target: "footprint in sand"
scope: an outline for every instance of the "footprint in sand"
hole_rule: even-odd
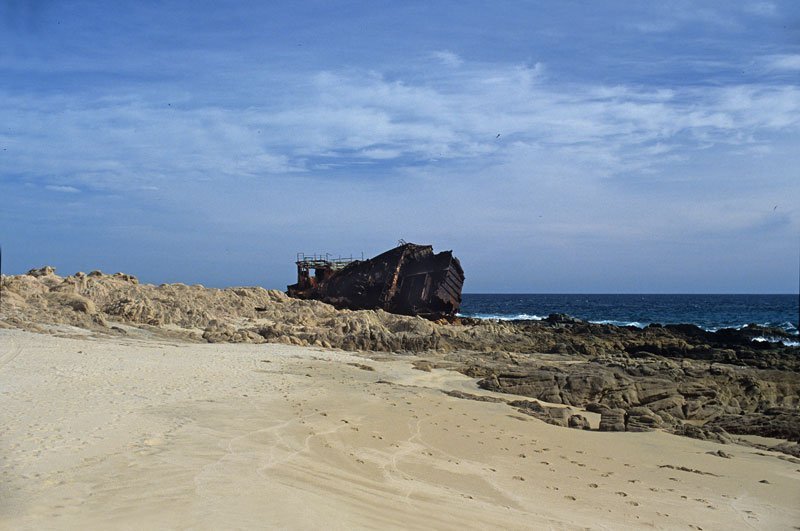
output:
[[[565,495],[564,498],[569,500],[576,501],[576,497],[569,495]]]
[[[589,484],[589,487],[592,488],[598,488],[599,486],[599,485],[595,483],[593,483]]]
[[[620,491],[616,491],[618,492],[614,493],[622,497],[627,497],[628,495],[627,493]]]

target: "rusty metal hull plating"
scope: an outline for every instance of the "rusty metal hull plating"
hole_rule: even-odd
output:
[[[431,319],[452,317],[457,313],[461,302],[461,292],[465,277],[458,259],[449,250],[435,254],[431,246],[405,243],[371,259],[353,261],[344,265],[341,261],[330,261],[297,257],[298,283],[288,286],[288,294],[294,298],[320,300],[340,308],[357,309],[382,309],[389,312],[408,315],[418,315]]]

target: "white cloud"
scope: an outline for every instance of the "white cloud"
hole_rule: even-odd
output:
[[[53,191],[101,190],[106,195],[131,193],[140,201],[156,204],[173,218],[206,224],[207,230],[283,240],[290,256],[296,234],[331,249],[351,250],[352,241],[377,241],[379,236],[418,238],[475,253],[503,253],[519,246],[557,257],[563,248],[605,248],[612,245],[655,246],[654,242],[697,241],[710,234],[720,240],[763,223],[762,205],[798,191],[782,174],[797,165],[770,141],[777,135],[792,136],[800,129],[800,88],[789,85],[647,88],[632,85],[568,84],[542,75],[543,65],[462,63],[461,68],[390,79],[375,71],[320,72],[289,88],[285,100],[246,107],[191,106],[191,100],[166,111],[163,104],[142,98],[93,99],[8,95],[0,100],[0,122],[16,124],[14,136],[2,136],[5,168]],[[312,204],[318,217],[331,220],[322,227],[299,218],[297,211]]]
[[[677,24],[675,20],[659,19],[661,20],[652,20],[637,22],[629,25],[634,29],[642,33],[650,34],[653,33],[664,33],[672,31],[677,28]]]
[[[800,89],[792,86],[748,86],[656,89],[616,85],[564,85],[542,77],[543,65],[464,65],[457,73],[435,72],[416,79],[390,81],[376,71],[319,72],[279,106],[236,108],[183,106],[165,111],[162,101],[151,103],[137,98],[91,101],[74,100],[62,97],[7,96],[0,105],[0,117],[4,123],[27,124],[5,142],[9,145],[8,169],[24,174],[64,175],[75,180],[71,184],[93,188],[139,188],[158,185],[162,180],[206,178],[228,180],[307,172],[327,162],[315,159],[343,157],[350,161],[426,164],[432,161],[478,161],[482,164],[511,160],[525,150],[549,149],[616,173],[658,166],[669,153],[688,152],[705,146],[757,144],[759,135],[800,125]],[[800,56],[781,56],[786,65]],[[40,157],[42,143],[47,145],[48,157]],[[659,157],[653,157],[652,145],[658,145]]]
[[[20,124],[14,137],[6,138],[8,171],[64,176],[74,186],[103,189],[140,189],[159,186],[165,181],[206,179],[226,181],[318,171],[338,158],[372,163],[453,164],[497,164],[543,148],[565,155],[562,165],[602,169],[604,173],[646,172],[662,165],[670,156],[710,146],[759,144],[764,133],[800,126],[800,87],[753,85],[721,87],[654,89],[620,85],[564,85],[542,76],[543,66],[465,64],[456,73],[428,72],[423,77],[388,80],[379,73],[366,71],[323,72],[289,91],[293,95],[278,105],[241,108],[180,106],[166,111],[162,103],[129,98],[91,100],[7,95],[0,104],[2,122]],[[48,157],[41,157],[41,145],[47,145]]]
[[[432,56],[443,64],[450,67],[458,67],[462,65],[464,61],[456,54],[452,52],[445,50],[440,51],[436,51],[432,53]]]
[[[764,57],[764,62],[767,68],[773,70],[784,70],[793,71],[800,70],[800,54],[785,54],[781,55],[772,55]]]
[[[752,3],[745,3],[742,7],[745,12],[755,15],[769,17],[774,16],[777,12],[777,8],[775,4],[771,2],[754,2]]]
[[[72,186],[56,185],[45,185],[45,189],[56,192],[65,193],[78,193],[81,191],[77,188]]]

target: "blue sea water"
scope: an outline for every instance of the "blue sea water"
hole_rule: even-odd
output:
[[[460,315],[469,317],[503,319],[540,320],[554,313],[562,313],[590,322],[643,327],[653,323],[665,324],[690,323],[710,331],[722,328],[738,328],[748,324],[755,324],[780,328],[793,335],[798,335],[798,295],[657,295],[545,294],[463,294]]]

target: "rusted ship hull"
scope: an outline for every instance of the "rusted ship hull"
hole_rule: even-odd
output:
[[[331,261],[315,258],[297,257],[298,283],[288,286],[288,294],[295,298],[320,300],[340,308],[357,309],[382,309],[389,312],[408,315],[418,315],[431,319],[436,319],[454,316],[460,307],[464,275],[460,262],[449,250],[435,254],[431,246],[405,243],[371,259],[353,261],[344,265],[339,261]]]

